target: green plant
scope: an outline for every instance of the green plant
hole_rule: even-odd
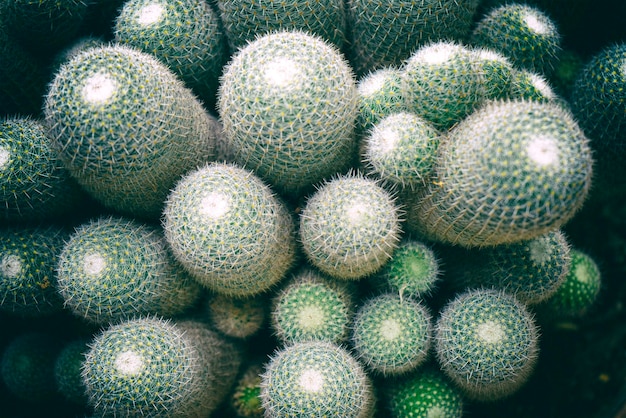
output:
[[[57,390],[64,398],[73,403],[81,405],[86,405],[88,401],[87,397],[85,384],[83,383],[81,370],[86,354],[89,350],[89,341],[85,339],[75,339],[68,342],[64,343],[54,362],[54,378]]]
[[[228,400],[230,406],[233,412],[240,418],[263,418],[264,412],[260,395],[261,391],[261,375],[263,372],[263,366],[259,363],[251,363],[244,367],[243,373],[239,377],[231,394]]]
[[[215,329],[224,335],[235,338],[247,338],[253,336],[264,326],[267,315],[267,298],[265,294],[244,298],[236,298],[221,294],[209,295],[204,306],[210,322]]]

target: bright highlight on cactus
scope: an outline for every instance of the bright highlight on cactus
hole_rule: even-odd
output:
[[[363,135],[383,118],[392,114],[406,111],[405,101],[402,90],[401,77],[401,71],[394,68],[382,68],[368,74],[359,80],[357,86],[359,101],[356,130],[359,135]]]

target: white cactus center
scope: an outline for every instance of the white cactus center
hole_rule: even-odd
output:
[[[390,153],[395,149],[400,139],[400,136],[396,129],[387,126],[381,129],[377,129],[372,136],[373,144],[378,152],[385,154]]]
[[[301,79],[301,70],[299,64],[288,58],[282,57],[278,57],[267,64],[263,75],[267,83],[279,87],[286,87],[298,83]]]
[[[209,218],[213,219],[217,219],[223,216],[229,211],[230,207],[230,200],[229,196],[219,193],[211,193],[203,198],[200,203],[199,208],[199,212],[203,215]]]
[[[532,12],[527,12],[524,17],[523,20],[527,27],[533,32],[542,35],[549,34],[549,28],[547,24],[536,14]]]
[[[552,89],[543,77],[537,74],[530,74],[531,85],[540,92],[542,96],[548,99],[553,99],[556,97]]]
[[[359,94],[364,97],[370,97],[374,95],[382,89],[387,79],[387,73],[381,71],[375,73],[369,77],[365,79],[359,84],[358,89]]]
[[[11,154],[9,150],[5,147],[0,147],[0,170],[3,170],[7,166],[9,161],[10,161]]]
[[[124,375],[135,375],[142,370],[144,363],[143,358],[138,354],[132,351],[126,351],[118,354],[115,360],[115,367],[117,371]]]
[[[537,238],[529,243],[529,248],[531,260],[536,264],[544,264],[550,260],[551,253],[547,239]]]
[[[547,137],[537,137],[528,142],[526,151],[531,160],[542,166],[554,165],[558,162],[559,156],[558,147],[556,142],[553,138]]]
[[[324,377],[320,371],[313,369],[308,369],[303,371],[299,378],[298,385],[299,383],[300,388],[307,392],[318,392],[323,389],[324,383]]]
[[[402,331],[402,327],[396,320],[392,319],[387,319],[381,322],[380,329],[380,333],[384,339],[389,340],[387,341],[392,341],[398,338]]]
[[[505,332],[501,325],[494,321],[485,321],[477,326],[477,334],[480,339],[486,343],[491,344],[495,344],[501,342],[505,336]]]
[[[101,255],[97,253],[92,253],[94,254],[89,254],[84,257],[83,262],[83,269],[85,273],[91,276],[97,276],[105,269],[107,264],[105,258]]]
[[[165,10],[162,5],[157,3],[153,3],[146,6],[140,9],[137,13],[137,23],[143,26],[148,26],[158,22],[162,19]]]
[[[581,283],[587,284],[592,282],[592,275],[591,275],[589,270],[585,264],[583,263],[579,263],[576,267],[574,273],[576,280]]]
[[[430,407],[428,411],[427,410],[426,418],[445,418],[449,416],[447,411],[442,407],[438,405],[437,405]]]
[[[324,313],[322,309],[318,306],[310,305],[303,308],[299,311],[298,317],[298,321],[301,327],[307,329],[312,330],[319,329],[324,323]]]
[[[83,97],[86,102],[96,104],[102,104],[108,101],[113,96],[117,89],[117,83],[107,74],[103,72],[98,72],[87,79],[82,90]]]
[[[436,65],[442,64],[449,61],[459,50],[459,46],[451,43],[438,43],[434,45],[422,48],[419,50],[414,59],[425,64]]]
[[[346,215],[347,219],[350,224],[355,226],[359,226],[363,225],[369,211],[369,209],[367,205],[361,202],[356,201],[348,207],[346,211]]]
[[[11,254],[3,257],[0,263],[0,271],[4,277],[11,278],[16,278],[21,274],[22,270],[22,261],[18,256]]]

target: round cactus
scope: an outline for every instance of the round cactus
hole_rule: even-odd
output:
[[[441,370],[429,365],[385,388],[384,391],[390,417],[395,418],[461,418],[463,414],[463,397],[458,388],[451,383]]]
[[[89,350],[89,342],[82,339],[70,341],[64,345],[57,357],[54,364],[54,375],[56,386],[58,391],[64,398],[73,403],[79,405],[86,405],[88,401],[85,386],[82,379],[82,367],[86,354]]]
[[[528,101],[502,101],[488,103],[458,124],[450,133],[446,141],[440,144],[434,179],[423,194],[407,202],[409,215],[407,225],[412,230],[431,240],[468,247],[489,246],[531,239],[559,227],[569,220],[583,204],[590,186],[593,160],[587,139],[570,113],[559,104]]]
[[[374,404],[372,383],[359,363],[344,349],[332,343],[320,341],[310,341],[297,343],[284,347],[277,352],[266,366],[261,382],[261,397],[266,417],[301,417],[320,418],[330,416],[350,418],[371,417]]]
[[[264,324],[267,314],[266,304],[267,300],[264,294],[255,297],[243,298],[235,298],[220,294],[210,295],[205,305],[210,322],[216,330],[227,336],[235,338],[247,338],[258,332]]]
[[[377,176],[385,183],[398,186],[402,189],[417,189],[424,186],[431,175],[434,168],[437,150],[440,140],[440,133],[429,123],[418,116],[407,112],[400,112],[386,116],[372,127],[363,140],[362,158],[368,174]]]
[[[83,195],[79,187],[74,181],[57,156],[46,130],[40,121],[27,117],[16,116],[0,120],[0,201],[1,205],[0,220],[13,222],[46,220],[47,221],[60,217],[68,212],[79,202]]]
[[[543,76],[537,73],[527,70],[516,70],[513,74],[510,87],[509,97],[514,100],[528,100],[544,102],[556,101],[558,97],[551,86],[548,80]]]
[[[342,279],[359,279],[377,271],[389,260],[400,239],[401,231],[399,212],[392,195],[371,179],[366,178],[358,174],[349,174],[326,181],[307,201],[300,218],[300,238],[304,252],[312,264],[331,276]]]
[[[350,326],[352,322],[353,307],[354,303],[351,290],[345,284],[324,276],[312,270],[304,269],[295,274],[282,290],[274,297],[272,307],[272,328],[277,337],[285,344],[304,341],[321,340],[339,344],[347,340]]]
[[[356,123],[356,132],[360,137],[364,134],[382,119],[387,116],[396,113],[407,111],[402,89],[402,75],[401,70],[389,67],[385,67],[370,73],[359,80],[357,85],[358,99],[359,97],[358,113]]]
[[[261,375],[263,372],[263,368],[261,364],[253,363],[246,366],[242,374],[237,381],[228,401],[230,406],[237,418],[263,418],[264,412],[260,395],[261,391]]]
[[[533,372],[538,353],[538,330],[532,316],[526,308],[512,296],[493,290],[481,290],[464,291],[443,307],[435,327],[435,344],[437,359],[442,369],[464,392],[468,397],[481,401],[497,400],[512,394],[522,386]]]
[[[493,9],[478,21],[470,37],[470,44],[493,49],[509,57],[516,67],[547,75],[551,73],[555,68],[560,50],[561,36],[553,20],[538,8],[526,4],[510,3]]]
[[[350,53],[354,68],[359,75],[388,66],[398,66],[420,46],[429,42],[444,39],[462,41],[469,33],[479,1],[475,0],[464,1],[446,0],[436,0],[416,1],[397,0],[382,3],[375,0],[349,0],[347,3],[348,21],[351,31]]]
[[[209,115],[196,98],[169,69],[152,55],[120,45],[111,44],[86,50],[65,63],[54,76],[46,97],[44,111],[52,140],[63,164],[85,189],[106,206],[125,214],[144,218],[157,219],[163,208],[163,203],[170,189],[181,175],[212,158],[217,135],[220,131],[218,120]]]
[[[65,301],[65,306],[76,315],[94,323],[103,324],[132,318],[138,315],[155,314],[171,316],[181,313],[192,305],[200,295],[200,286],[175,261],[160,230],[146,224],[120,217],[101,217],[82,224],[70,235],[59,257],[58,270],[58,288]]]
[[[398,375],[412,371],[424,363],[431,345],[431,316],[427,309],[420,303],[410,298],[401,298],[398,294],[383,293],[364,302],[358,309],[355,316],[352,334],[352,342],[358,359],[374,372],[386,376]]]
[[[282,279],[295,260],[296,243],[294,221],[286,206],[261,179],[248,170],[237,166],[223,163],[210,163],[189,173],[180,180],[167,199],[163,220],[166,238],[176,257],[189,272],[203,285],[221,294],[243,297],[262,293]]]
[[[58,260],[64,245],[64,240],[68,234],[59,227],[52,226],[42,227],[22,228],[12,227],[0,229],[0,311],[6,312],[24,317],[39,317],[58,312],[63,308],[63,300],[58,292],[57,275],[56,271]]]
[[[346,26],[346,20],[343,0],[318,0],[313,2],[300,0],[290,2],[271,0],[256,1],[252,0],[217,0],[217,5],[231,49],[234,51],[244,46],[258,37],[272,32],[284,30],[289,31],[300,30],[318,36],[340,48],[344,45]]]
[[[236,162],[248,168],[284,193],[299,193],[313,184],[348,168],[352,163],[356,148],[355,123],[358,111],[358,99],[356,83],[351,68],[341,53],[331,44],[314,35],[295,31],[280,31],[260,36],[238,51],[225,68],[218,94],[218,107],[226,137],[233,147]]]
[[[185,82],[186,86],[190,88],[210,107],[215,106],[215,98],[222,67],[226,62],[228,52],[225,35],[217,13],[210,6],[206,0],[131,0],[124,3],[114,24],[115,41],[155,55]]]

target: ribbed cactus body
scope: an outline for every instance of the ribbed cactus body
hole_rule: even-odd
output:
[[[316,35],[340,48],[343,46],[346,35],[346,20],[343,0],[323,0],[311,1],[295,0],[290,2],[271,0],[256,1],[252,0],[216,0],[217,5],[232,52],[258,37],[273,32],[285,30],[290,31],[297,30]]]
[[[0,229],[0,310],[14,315],[26,317],[37,317],[44,316],[60,311],[63,307],[63,300],[58,293],[57,273],[56,268],[66,238],[68,234],[60,228],[54,226],[42,227],[23,228],[13,227]]]
[[[74,404],[81,405],[86,405],[88,400],[85,386],[82,379],[82,367],[86,354],[89,350],[88,340],[78,339],[65,343],[56,358],[54,365],[54,378],[58,392],[67,400]]]
[[[533,372],[538,353],[538,330],[532,316],[526,308],[513,297],[494,290],[473,290],[459,294],[444,306],[435,327],[435,348],[438,361],[442,369],[464,392],[468,397],[481,401],[496,400],[512,394],[522,386]]]
[[[281,31],[260,36],[238,51],[225,68],[218,95],[218,107],[226,137],[233,147],[235,160],[251,170],[284,193],[298,193],[325,178],[344,170],[353,163],[356,146],[354,131],[358,108],[357,87],[350,66],[336,47],[318,37],[302,32]]]
[[[401,70],[390,67],[385,67],[370,73],[359,80],[357,86],[359,101],[356,129],[358,135],[363,135],[371,128],[383,118],[392,114],[402,112],[407,110],[402,89],[402,83]]]
[[[261,391],[261,376],[263,372],[263,368],[261,364],[253,363],[246,366],[241,375],[238,379],[232,392],[228,399],[229,405],[238,418],[263,418],[264,412],[260,395]]]
[[[513,75],[510,86],[509,97],[514,100],[529,100],[542,102],[557,101],[557,95],[547,79],[543,76],[537,73],[527,70],[516,70]]]
[[[421,45],[441,39],[462,41],[468,34],[479,2],[474,0],[460,2],[451,0],[428,0],[414,1],[396,0],[383,3],[373,0],[351,0],[347,2],[348,20],[351,31],[351,60],[357,73],[362,74],[388,66],[399,66]]]
[[[158,218],[169,190],[183,173],[212,158],[219,125],[216,119],[208,114],[197,99],[167,67],[151,55],[123,46],[113,44],[84,51],[62,66],[53,79],[46,98],[44,110],[51,137],[64,165],[83,187],[105,205],[122,213],[145,218]]]
[[[264,292],[281,280],[295,260],[295,228],[294,221],[286,206],[261,179],[249,170],[233,165],[222,163],[212,163],[192,171],[182,178],[173,190],[167,200],[163,223],[166,238],[176,257],[187,270],[203,285],[219,293],[232,296],[250,296]]]
[[[587,139],[570,113],[558,104],[527,101],[502,101],[487,104],[457,125],[449,134],[446,141],[440,144],[435,173],[427,191],[409,203],[407,224],[409,229],[433,240],[467,247],[488,246],[530,239],[559,227],[572,218],[587,196],[592,174],[592,156]]]
[[[279,349],[266,366],[261,383],[261,396],[266,417],[299,417],[320,418],[328,416],[351,418],[371,417],[374,401],[370,378],[365,373],[362,367],[347,350],[332,343],[319,341],[296,343]]]
[[[227,336],[235,338],[247,338],[257,333],[264,326],[267,315],[267,300],[265,295],[259,295],[255,297],[239,298],[235,298],[221,294],[210,295],[205,305],[205,311],[212,326],[221,333]]]
[[[217,12],[212,9],[206,0],[132,0],[125,2],[114,24],[115,41],[155,55],[185,82],[186,86],[190,88],[209,106],[214,106],[218,82],[222,67],[226,63],[227,51],[226,39]]]
[[[95,323],[104,324],[132,318],[139,315],[155,314],[171,316],[181,313],[192,305],[200,295],[200,287],[175,261],[160,230],[140,222],[120,217],[102,217],[84,223],[73,232],[65,244],[58,263],[58,287],[67,307],[76,315]]]
[[[312,264],[327,274],[342,279],[359,279],[377,271],[389,260],[400,239],[401,232],[400,212],[391,194],[380,186],[376,181],[357,174],[348,174],[328,181],[309,197],[300,215],[300,239],[305,254]]]
[[[357,358],[372,372],[386,376],[400,375],[414,370],[425,362],[431,345],[431,316],[427,308],[420,303],[410,298],[402,298],[397,294],[383,293],[364,302],[356,311],[352,333],[352,341]]]

